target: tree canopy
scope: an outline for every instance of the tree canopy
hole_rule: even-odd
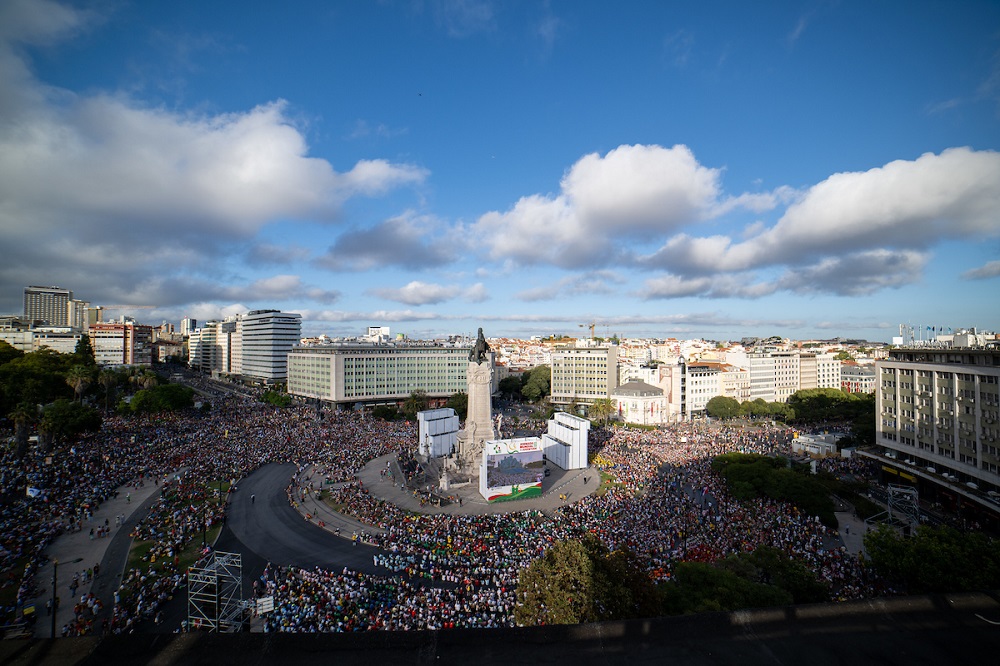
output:
[[[402,413],[407,420],[416,420],[418,412],[426,410],[428,406],[428,399],[425,391],[419,390],[415,390],[407,397],[402,406]]]
[[[165,384],[139,390],[131,399],[127,409],[133,413],[151,413],[176,411],[191,407],[194,403],[194,389],[178,384]]]
[[[550,392],[551,374],[551,368],[547,365],[539,365],[522,375],[522,384],[521,394],[525,399],[531,402],[537,402],[548,396]]]
[[[711,418],[729,419],[734,418],[740,415],[740,403],[735,398],[721,396],[716,396],[709,400],[706,406],[706,414]]]
[[[55,442],[73,441],[85,432],[95,432],[101,428],[102,419],[99,413],[91,407],[64,399],[60,399],[45,408],[39,423],[39,430],[45,433]]]
[[[826,487],[817,479],[806,473],[787,468],[787,459],[753,454],[731,453],[715,457],[710,465],[725,479],[730,492],[738,499],[747,501],[760,497],[764,497],[793,504],[808,515],[818,516],[825,525],[837,526],[833,502]]]
[[[454,410],[458,416],[460,420],[464,421],[466,418],[468,410],[468,394],[461,391],[455,393],[449,397],[446,406]]]
[[[828,588],[802,563],[789,559],[782,551],[765,547],[752,552],[732,555],[714,564],[695,562],[684,562],[676,565],[671,582],[663,585],[664,614],[679,614],[724,611],[826,601],[829,596]]]
[[[616,412],[615,402],[608,398],[599,398],[595,399],[589,410],[589,414],[594,420],[598,420],[607,425],[609,418]]]
[[[626,551],[611,551],[595,537],[589,535],[583,538],[557,542],[519,574],[516,592],[515,621],[520,625],[570,624],[654,616],[659,614],[660,604],[657,588],[633,555]]]
[[[889,526],[883,525],[867,532],[864,538],[866,552],[873,566],[879,574],[901,586],[910,594],[921,594],[994,589],[1000,588],[1000,542],[980,532],[961,532],[949,527],[934,528],[927,526],[918,527],[915,534],[908,538]]]

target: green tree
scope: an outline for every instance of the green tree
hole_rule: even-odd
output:
[[[166,384],[140,390],[133,396],[129,405],[129,410],[133,413],[154,413],[176,411],[192,407],[194,403],[194,392],[191,388],[178,384]]]
[[[105,411],[109,411],[111,392],[119,385],[120,379],[117,373],[113,370],[107,368],[100,371],[97,381],[105,391]]]
[[[734,418],[740,415],[740,403],[735,398],[721,396],[716,396],[709,400],[706,406],[706,412],[709,417],[723,419],[729,419]]]
[[[24,352],[15,348],[5,340],[0,340],[0,366],[1,366],[17,358],[20,358],[24,356]]]
[[[421,390],[415,390],[407,397],[402,406],[402,412],[405,418],[411,421],[416,420],[418,412],[426,410],[428,406],[428,399],[425,391]]]
[[[834,360],[845,361],[854,361],[854,356],[845,350],[843,350],[839,352],[834,356]]]
[[[63,399],[59,399],[45,408],[39,424],[39,430],[44,432],[50,439],[51,444],[74,441],[85,432],[95,432],[100,429],[102,422],[100,414],[92,407]]]
[[[537,402],[548,396],[550,392],[551,372],[550,366],[546,365],[539,365],[523,375],[524,380],[524,384],[521,390],[522,396],[530,402]]]
[[[372,408],[372,417],[385,421],[393,421],[398,419],[400,414],[396,407],[385,405],[380,405]]]
[[[460,391],[455,393],[450,396],[446,404],[446,407],[453,409],[462,421],[466,420],[468,409],[468,394]]]
[[[520,397],[522,385],[521,378],[517,376],[509,376],[500,380],[498,387],[499,392],[505,397],[509,399]]]
[[[2,394],[0,405],[0,413],[9,413],[18,404],[22,402],[38,405],[48,404],[57,399],[71,397],[72,393],[65,379],[73,358],[71,355],[60,354],[47,347],[12,359],[0,367],[0,390]]]
[[[93,382],[93,368],[80,364],[71,367],[66,375],[66,383],[74,389],[74,399],[82,402],[82,396],[87,387]]]
[[[787,459],[753,454],[732,453],[715,457],[711,462],[712,469],[724,478],[731,493],[738,499],[746,501],[762,496],[794,505],[808,515],[818,516],[825,525],[833,526],[837,524],[833,503],[828,491],[821,481],[806,472],[786,468]]]
[[[770,408],[767,402],[760,398],[758,398],[752,401],[744,401],[741,405],[741,415],[757,418],[770,416]]]
[[[608,398],[599,398],[595,399],[589,410],[589,413],[593,419],[601,421],[606,425],[611,416],[616,412],[616,402]]]
[[[635,557],[625,551],[610,552],[599,540],[589,535],[583,538],[557,542],[519,574],[515,597],[514,620],[520,625],[570,624],[654,616],[659,612],[659,596],[656,588]]]
[[[730,556],[719,562],[716,566],[731,571],[748,581],[774,586],[790,594],[792,603],[799,604],[829,602],[829,588],[819,580],[813,571],[803,563],[789,558],[784,552],[772,547],[761,547],[754,551]]]
[[[868,531],[864,537],[865,549],[872,565],[879,574],[901,586],[910,594],[919,594],[996,589],[1000,586],[1000,542],[980,532],[963,533],[949,527],[936,528],[921,525],[909,539],[890,527],[881,525],[877,529]]]
[[[663,612],[670,615],[707,612],[732,611],[748,608],[762,608],[792,604],[793,594],[776,586],[745,578],[728,568],[699,562],[682,562],[675,567],[671,583],[663,586],[664,590]]]
[[[287,408],[292,404],[292,400],[291,396],[284,392],[273,390],[267,390],[261,397],[262,402],[281,408]]]
[[[88,334],[83,334],[77,344],[74,351],[74,361],[79,364],[89,367],[94,367],[96,364],[95,354]]]
[[[8,417],[14,422],[15,428],[15,457],[19,459],[23,458],[27,451],[31,425],[35,422],[37,415],[37,408],[29,403],[20,403]]]

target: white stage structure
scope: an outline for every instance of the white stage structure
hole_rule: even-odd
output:
[[[563,412],[557,412],[552,419],[548,421],[548,432],[542,435],[542,449],[548,461],[565,470],[584,469],[588,467],[588,436],[591,423],[586,419]]]
[[[458,439],[459,419],[454,409],[447,408],[423,411],[417,413],[419,439],[418,448],[419,454],[431,458],[443,457],[452,453],[456,450]]]

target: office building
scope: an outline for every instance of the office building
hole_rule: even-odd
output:
[[[23,302],[24,306],[24,318],[31,322],[42,322],[51,326],[69,326],[69,303],[73,298],[72,291],[58,287],[29,286],[24,288]]]
[[[140,325],[132,322],[114,323],[102,323],[91,325],[89,333],[97,364],[105,366],[134,365],[151,366],[153,359],[153,327],[146,325]]]
[[[593,404],[596,399],[609,399],[612,391],[619,385],[618,350],[617,346],[588,348],[576,347],[552,350],[551,358],[551,373],[550,400],[554,405],[567,406],[574,404],[585,405]]]
[[[457,392],[468,392],[466,373],[469,363],[470,346],[451,347],[438,345],[346,343],[297,347],[288,354],[288,392],[293,395],[317,399],[342,405],[392,403],[402,402],[416,391],[424,391],[430,399],[446,399]],[[494,372],[494,392],[497,379]]]
[[[287,354],[298,344],[301,334],[301,315],[273,310],[256,310],[245,314],[233,315],[222,321],[210,321],[189,335],[189,366],[214,375],[227,375],[267,384],[285,382],[287,378]]]
[[[1000,489],[1000,350],[907,348],[890,350],[887,358],[876,363],[877,380],[876,401],[876,442],[887,482],[918,486],[922,494],[945,504],[954,510],[962,508],[985,508],[997,512]]]

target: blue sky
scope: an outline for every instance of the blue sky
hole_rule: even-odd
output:
[[[599,335],[732,339],[747,335],[888,340],[900,325],[1000,329],[1000,8],[996,2],[635,2],[438,0],[363,2],[68,2],[0,0],[0,312],[18,313],[25,284],[59,285],[94,303],[155,305],[135,314],[148,324],[190,316],[201,320],[262,307],[302,312],[306,334],[354,335],[375,324],[422,338],[485,330],[488,335],[579,334],[594,321]]]

